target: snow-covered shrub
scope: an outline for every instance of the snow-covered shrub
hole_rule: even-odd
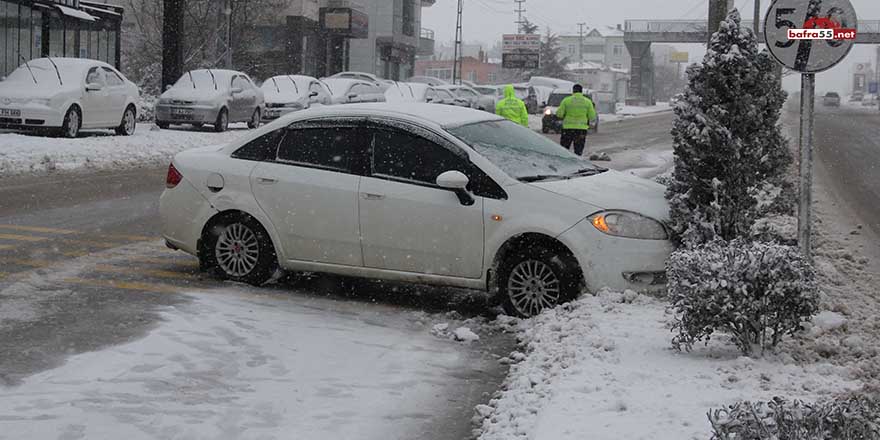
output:
[[[754,33],[741,25],[739,11],[733,10],[713,36],[703,62],[688,68],[688,85],[675,109],[676,117],[672,131],[674,140],[675,170],[667,191],[673,228],[681,240],[687,244],[705,243],[716,238],[727,240],[748,236],[752,224],[757,216],[756,188],[761,188],[764,182],[777,180],[786,170],[791,161],[791,154],[779,123],[780,111],[787,97],[774,73],[774,62],[766,52],[760,54]]]
[[[795,247],[738,240],[729,243],[718,240],[695,247],[674,252],[667,263],[668,291],[676,316],[672,331],[679,333],[672,340],[674,348],[690,350],[696,342],[710,339],[715,332],[724,332],[731,335],[734,342],[746,356],[758,348],[762,351],[776,346],[784,335],[792,334],[802,328],[802,324],[818,311],[818,297],[813,269]]]
[[[138,102],[137,118],[139,122],[151,122],[155,121],[155,106],[158,100],[157,96],[142,93]]]
[[[873,397],[864,395],[853,395],[829,401],[813,404],[798,401],[790,402],[777,398],[768,403],[741,402],[724,409],[711,410],[708,415],[713,431],[711,440],[880,440],[880,401]]]

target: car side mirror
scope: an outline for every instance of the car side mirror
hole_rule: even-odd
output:
[[[103,87],[99,84],[95,83],[90,83],[86,85],[86,91],[89,92],[94,92],[101,91]]]
[[[428,97],[427,99],[426,97],[426,103],[430,103],[434,102],[434,98],[432,98]]]
[[[347,95],[347,96],[349,100],[352,100],[358,97],[359,95],[355,93],[351,93]]]
[[[436,182],[439,187],[453,191],[458,197],[462,205],[466,206],[470,206],[475,203],[475,199],[467,189],[469,182],[468,177],[459,171],[445,171],[437,177]]]
[[[170,85],[166,85],[165,87],[165,91],[171,90],[172,89],[172,85],[168,84]]]
[[[314,91],[310,93],[309,96],[311,98],[317,97],[319,94],[318,92]]]

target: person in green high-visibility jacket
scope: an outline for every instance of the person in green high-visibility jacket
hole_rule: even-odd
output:
[[[504,89],[505,98],[499,101],[496,105],[496,114],[521,125],[525,127],[529,127],[528,112],[524,102],[520,99],[516,97],[513,85],[507,85]]]
[[[574,153],[580,157],[583,153],[586,142],[586,136],[590,126],[590,122],[599,119],[593,103],[590,99],[583,95],[583,87],[577,83],[573,88],[573,94],[563,100],[558,109],[556,115],[558,118],[563,120],[563,128],[561,138],[561,145],[567,149],[574,147]]]

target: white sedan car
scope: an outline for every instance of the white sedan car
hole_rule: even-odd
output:
[[[202,69],[187,72],[171,87],[162,94],[156,107],[156,125],[164,130],[172,124],[190,124],[196,127],[200,127],[206,124],[213,125],[214,131],[219,132],[227,131],[230,123],[247,122],[249,128],[257,128],[261,123],[265,105],[264,94],[244,72],[219,69]]]
[[[270,279],[276,268],[495,291],[508,313],[527,317],[575,297],[585,288],[592,292],[604,287],[650,291],[665,289],[665,262],[672,249],[667,227],[668,208],[661,185],[629,175],[599,168],[529,129],[482,111],[425,104],[395,103],[321,107],[291,114],[228,146],[190,150],[177,155],[169,167],[166,188],[159,203],[166,245],[199,257],[202,269],[214,270],[225,278],[259,285]]]
[[[16,69],[0,83],[0,128],[27,130],[38,130],[49,129],[71,138],[76,137],[81,129],[115,129],[119,135],[132,135],[136,128],[136,112],[139,95],[137,86],[109,64],[97,60],[69,58],[41,58],[28,61]]]
[[[314,104],[328,105],[332,103],[331,93],[325,84],[314,77],[301,75],[281,75],[272,77],[264,81],[260,88],[264,94],[266,109],[262,116],[264,121],[271,121],[289,113],[309,108]]]
[[[377,102],[385,102],[385,92],[378,86],[370,82],[355,79],[339,78],[331,78],[323,78],[323,83],[328,87],[332,94],[332,104],[339,104],[362,103]]]

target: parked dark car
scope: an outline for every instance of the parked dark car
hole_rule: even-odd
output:
[[[824,95],[823,100],[823,106],[830,106],[839,107],[841,103],[841,99],[838,93],[834,92],[829,92]]]
[[[549,96],[542,120],[542,132],[546,134],[552,132],[557,133],[561,133],[562,129],[562,121],[556,115],[558,108],[566,97],[572,96],[570,92],[564,91],[557,89]],[[599,126],[599,118],[597,113],[597,118],[594,123],[590,124],[589,133],[597,133]],[[593,101],[592,94],[588,92],[584,95]]]

